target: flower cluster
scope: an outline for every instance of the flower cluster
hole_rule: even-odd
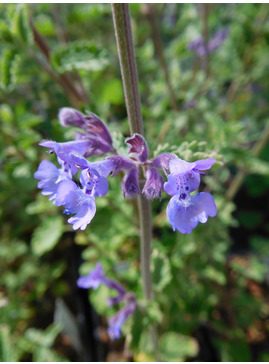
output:
[[[187,45],[187,49],[195,51],[198,56],[202,57],[206,54],[211,53],[219,48],[228,36],[228,30],[229,29],[225,28],[217,32],[209,41],[207,45],[206,45],[204,40],[203,37],[201,37],[193,41]]]
[[[113,177],[121,171],[125,172],[121,185],[123,197],[132,198],[141,193],[148,199],[160,198],[163,190],[172,196],[167,208],[167,214],[169,221],[173,227],[182,233],[190,233],[196,227],[199,222],[206,223],[208,216],[216,216],[216,207],[213,197],[208,193],[199,193],[194,196],[189,195],[198,189],[200,182],[200,176],[203,170],[208,170],[216,160],[210,158],[190,163],[183,161],[173,154],[169,153],[163,153],[154,158],[149,160],[149,152],[146,140],[140,134],[135,134],[126,140],[131,158],[118,155],[112,144],[112,138],[106,126],[96,115],[89,113],[85,115],[72,108],[62,108],[59,114],[59,119],[62,126],[72,126],[81,130],[76,132],[75,140],[63,143],[45,140],[39,144],[44,147],[50,148],[49,153],[55,153],[57,157],[59,168],[49,161],[45,160],[41,162],[34,176],[38,181],[38,187],[43,195],[48,195],[56,206],[64,206],[64,213],[73,216],[68,219],[68,223],[72,224],[74,230],[79,229],[84,230],[96,213],[96,207],[95,198],[106,195],[109,188],[108,177]],[[101,156],[111,154],[98,162],[90,162],[87,158],[93,156]],[[143,170],[145,182],[141,192],[139,181],[139,172]],[[165,182],[163,175],[167,176],[167,182]]]
[[[117,292],[117,297],[110,297],[108,300],[108,306],[113,306],[120,303],[125,303],[124,307],[119,310],[116,315],[109,319],[109,325],[108,332],[109,336],[112,340],[120,338],[121,332],[121,328],[128,316],[134,313],[136,309],[136,299],[133,293],[127,291],[117,282],[106,277],[103,272],[103,269],[100,263],[97,263],[95,269],[91,271],[88,275],[80,277],[77,282],[78,287],[82,288],[87,289],[91,288],[95,290],[102,284],[106,285],[109,288]]]

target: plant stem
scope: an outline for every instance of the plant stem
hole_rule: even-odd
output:
[[[200,3],[202,4],[198,4],[198,6],[202,19],[203,32],[202,30],[203,35],[204,43],[206,47],[207,48],[209,37],[208,23],[209,7],[210,4],[204,3]],[[202,66],[207,78],[209,75],[210,67],[209,63],[210,61],[208,52],[206,52],[204,56],[202,58]]]
[[[152,31],[152,36],[156,53],[160,61],[164,74],[166,84],[169,95],[171,102],[172,107],[175,111],[179,111],[179,109],[176,97],[171,82],[167,63],[165,57],[164,53],[163,44],[160,33],[158,25],[154,11],[154,4],[150,3],[148,4],[144,4],[144,10],[150,24]]]
[[[136,63],[132,35],[129,4],[120,3],[122,4],[112,4],[113,19],[116,37],[122,77],[127,111],[131,133],[138,133],[143,135],[143,124],[141,111],[140,96],[138,86],[138,80]],[[140,195],[138,197],[138,205],[140,229],[140,246],[141,266],[144,292],[146,299],[153,299],[150,269],[150,258],[152,234],[152,224],[151,207],[150,202]]]
[[[131,133],[138,133],[143,135],[143,124],[141,112],[140,96],[138,86],[138,80],[136,63],[133,43],[130,17],[129,4],[112,4],[112,8],[114,25],[121,70],[125,96],[127,111]]]

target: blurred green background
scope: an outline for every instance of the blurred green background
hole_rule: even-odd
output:
[[[200,225],[189,235],[174,234],[165,213],[169,197],[164,192],[162,201],[153,201],[153,225],[152,268],[155,298],[148,306],[143,305],[139,263],[139,241],[135,202],[122,200],[119,177],[110,180],[110,190],[107,196],[97,200],[97,215],[85,231],[73,232],[64,215],[39,192],[33,175],[42,159],[54,160],[37,144],[44,138],[60,141],[72,140],[73,130],[60,128],[57,118],[58,110],[65,105],[92,111],[106,122],[113,136],[115,146],[125,154],[124,139],[129,133],[110,4],[0,4],[0,11],[0,227],[0,361],[60,361],[121,360],[152,361],[157,359],[167,361],[269,361],[269,223],[268,219],[269,159],[269,76],[269,6],[265,4],[176,4],[130,4],[146,139],[153,157],[162,152],[171,152],[188,161],[209,157],[218,161],[203,179],[202,190],[212,193],[216,201],[219,215]],[[107,320],[115,311],[105,305],[108,292],[103,288],[89,294],[76,288],[77,274],[86,274],[100,260],[106,272],[136,294],[141,304],[134,317],[125,322],[123,339],[111,344],[106,334]],[[222,28],[228,29],[228,36],[219,48],[202,59],[186,46],[201,36],[210,39]],[[158,349],[152,347],[148,328],[152,324],[158,329]]]

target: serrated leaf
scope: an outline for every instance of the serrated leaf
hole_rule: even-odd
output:
[[[19,4],[15,12],[13,19],[12,28],[15,35],[23,41],[27,43],[31,43],[32,39],[32,32],[30,27],[29,24],[26,11],[26,5],[24,4]]]
[[[17,51],[13,48],[9,48],[4,51],[1,58],[1,74],[0,72],[1,77],[0,81],[2,88],[6,89],[7,90],[11,88],[15,83],[14,70],[15,61],[17,56]]]
[[[72,42],[59,46],[51,52],[51,57],[52,63],[56,70],[61,73],[67,72],[75,70],[90,70],[94,71],[101,70],[106,67],[108,63],[108,59],[106,50],[97,48],[94,44],[87,42],[83,42]]]
[[[53,249],[58,242],[63,232],[64,228],[63,222],[61,217],[47,217],[37,228],[34,232],[31,242],[31,246],[33,251],[36,255],[40,256]]]

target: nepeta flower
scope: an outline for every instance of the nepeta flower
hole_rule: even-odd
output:
[[[229,29],[225,28],[217,32],[209,41],[207,45],[205,43],[203,37],[201,37],[191,42],[187,45],[187,49],[194,50],[199,57],[203,57],[204,55],[212,52],[219,48],[227,37],[228,35],[228,30]]]
[[[50,196],[48,200],[54,200],[56,196],[59,185],[60,182],[71,177],[69,171],[65,169],[64,164],[60,170],[54,164],[49,161],[44,160],[40,164],[37,170],[34,175],[34,178],[41,181],[38,184],[38,188],[42,190],[41,194]]]
[[[121,334],[121,328],[124,323],[130,315],[134,313],[136,309],[136,301],[134,296],[132,294],[132,296],[133,297],[129,298],[129,301],[126,306],[119,310],[116,314],[116,315],[109,319],[109,324],[108,333],[112,341],[113,340],[120,338]]]
[[[108,334],[112,340],[120,338],[121,332],[121,328],[123,324],[126,320],[130,314],[134,313],[136,306],[136,300],[133,293],[127,293],[125,289],[117,282],[108,278],[104,275],[102,265],[98,262],[95,269],[91,271],[88,275],[80,277],[77,282],[78,287],[86,289],[92,288],[95,290],[102,284],[106,285],[109,288],[117,291],[117,297],[110,297],[108,300],[108,305],[112,306],[121,302],[125,303],[124,307],[118,311],[116,315],[109,319],[109,323]]]
[[[171,174],[168,175],[168,181],[164,185],[164,189],[169,195],[173,196],[168,205],[167,210],[168,219],[174,230],[176,229],[182,233],[190,233],[196,227],[199,222],[203,223],[207,222],[208,216],[214,217],[217,213],[215,203],[213,197],[208,193],[199,193],[192,197],[190,193],[198,189],[200,182],[200,174],[204,174],[201,170],[208,170],[215,162],[215,160],[210,158],[189,163],[178,158],[170,160],[169,166]]]
[[[194,228],[198,225],[199,222],[203,223],[207,222],[208,216],[215,217],[217,212],[215,203],[213,197],[208,193],[201,192],[192,197],[188,193],[178,194],[172,197],[168,205],[167,210],[167,216],[169,221],[172,226],[174,231],[176,229],[183,234],[185,233],[190,234]]]
[[[61,168],[57,169],[51,162],[45,161],[41,162],[34,176],[39,180],[38,188],[42,189],[42,194],[48,196],[56,205],[65,207],[64,213],[75,215],[67,220],[72,225],[74,230],[79,229],[84,230],[91,221],[96,211],[95,198],[106,195],[109,187],[107,176],[113,177],[121,171],[125,171],[125,175],[122,180],[121,187],[124,198],[127,197],[132,198],[141,193],[139,181],[139,172],[142,171],[146,180],[142,192],[147,199],[161,198],[161,194],[163,189],[173,197],[169,203],[167,210],[168,218],[173,227],[182,232],[189,232],[196,226],[199,221],[205,222],[208,216],[214,216],[216,212],[214,200],[205,194],[201,194],[191,197],[190,193],[198,189],[200,182],[200,174],[203,174],[202,170],[209,169],[215,161],[214,159],[207,159],[189,163],[179,159],[176,155],[169,153],[163,153],[152,159],[148,159],[149,153],[147,142],[141,134],[135,134],[126,140],[126,144],[130,147],[128,152],[134,155],[130,158],[118,155],[112,145],[112,139],[106,126],[97,116],[91,113],[84,114],[72,108],[62,108],[59,114],[60,123],[64,126],[73,126],[82,130],[76,133],[76,140],[63,143],[48,140],[42,141],[40,145],[50,149],[49,153],[55,152]],[[220,41],[225,38],[227,31],[215,35],[211,44],[211,49],[216,48]],[[101,155],[111,152],[114,154],[100,161],[90,162],[85,158],[95,155]],[[79,175],[79,185],[71,180],[78,172]],[[169,180],[165,183],[162,175],[158,170],[162,170]],[[195,43],[197,47],[202,47],[203,43],[200,39]]]
[[[62,181],[59,186],[57,192],[55,199],[55,205],[59,206],[63,205],[65,208],[64,213],[69,215],[70,214],[74,214],[75,216],[68,219],[68,223],[72,224],[74,230],[80,229],[85,230],[86,226],[90,223],[95,214],[96,210],[95,199],[93,195],[85,193],[82,189],[80,189],[73,181],[70,180],[66,181]]]
[[[146,198],[152,200],[152,199],[157,198],[161,199],[161,195],[163,188],[164,183],[164,179],[160,173],[154,168],[149,168],[146,173],[146,182],[145,184],[142,192]]]
[[[125,142],[125,143],[130,145],[129,153],[134,153],[136,157],[140,162],[144,162],[147,161],[148,157],[148,146],[146,140],[139,134],[135,134],[130,138],[128,138]]]
[[[112,144],[112,139],[109,131],[103,121],[98,118],[95,114],[89,112],[85,115],[75,109],[67,107],[65,107],[60,110],[59,115],[60,124],[64,126],[72,126],[80,128],[85,131],[82,133],[78,133],[78,139],[84,139],[88,137],[94,138],[92,137],[98,138],[103,141],[103,144],[107,144],[109,146],[111,151],[113,149]]]
[[[122,181],[121,187],[122,189],[124,199],[126,197],[133,198],[138,194],[140,193],[140,190],[138,178],[139,172],[137,168],[132,168],[124,177]]]

